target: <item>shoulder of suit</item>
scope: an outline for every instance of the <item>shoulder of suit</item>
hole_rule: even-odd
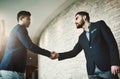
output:
[[[100,20],[95,23],[99,24],[105,24],[105,21],[104,20]]]
[[[94,23],[105,23],[105,21],[104,20],[100,20],[96,22]]]
[[[101,20],[100,20],[95,22],[91,22],[90,21],[91,25],[98,24],[105,21]]]
[[[18,24],[17,26],[16,24],[16,32],[27,32],[27,29],[25,27]]]
[[[92,22],[91,21],[91,26],[95,28],[99,28],[100,26],[105,24],[104,20],[98,20],[100,21]]]
[[[106,24],[104,20],[100,20],[98,21],[90,23],[94,26],[102,25]]]

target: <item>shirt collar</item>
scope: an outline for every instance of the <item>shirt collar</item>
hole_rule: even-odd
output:
[[[90,29],[91,23],[91,21],[88,26],[88,29]]]
[[[88,29],[90,30],[91,22],[88,24]],[[84,31],[88,33],[89,31]]]

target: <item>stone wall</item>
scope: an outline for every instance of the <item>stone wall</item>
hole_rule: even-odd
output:
[[[67,51],[72,49],[78,40],[78,36],[80,35],[83,30],[81,29],[76,29],[74,22],[74,16],[76,12],[81,11],[85,11],[89,12],[91,18],[91,22],[94,22],[100,20],[104,20],[106,23],[111,29],[117,41],[120,50],[120,5],[120,0],[78,0],[73,4],[63,11],[48,24],[47,27],[42,34],[40,40],[40,46],[47,49],[51,51],[62,52]],[[84,56],[84,52],[83,51],[76,56],[76,57],[70,59],[62,60],[64,61],[52,60],[50,59],[41,55],[39,57],[39,79],[87,79],[86,65],[86,61]]]

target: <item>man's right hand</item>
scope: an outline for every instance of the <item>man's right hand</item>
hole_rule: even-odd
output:
[[[54,50],[52,53],[51,51],[51,56],[49,57],[53,60],[58,58],[58,52],[57,54]]]

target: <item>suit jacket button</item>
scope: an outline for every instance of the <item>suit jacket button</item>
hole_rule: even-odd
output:
[[[89,47],[92,48],[92,46]]]

